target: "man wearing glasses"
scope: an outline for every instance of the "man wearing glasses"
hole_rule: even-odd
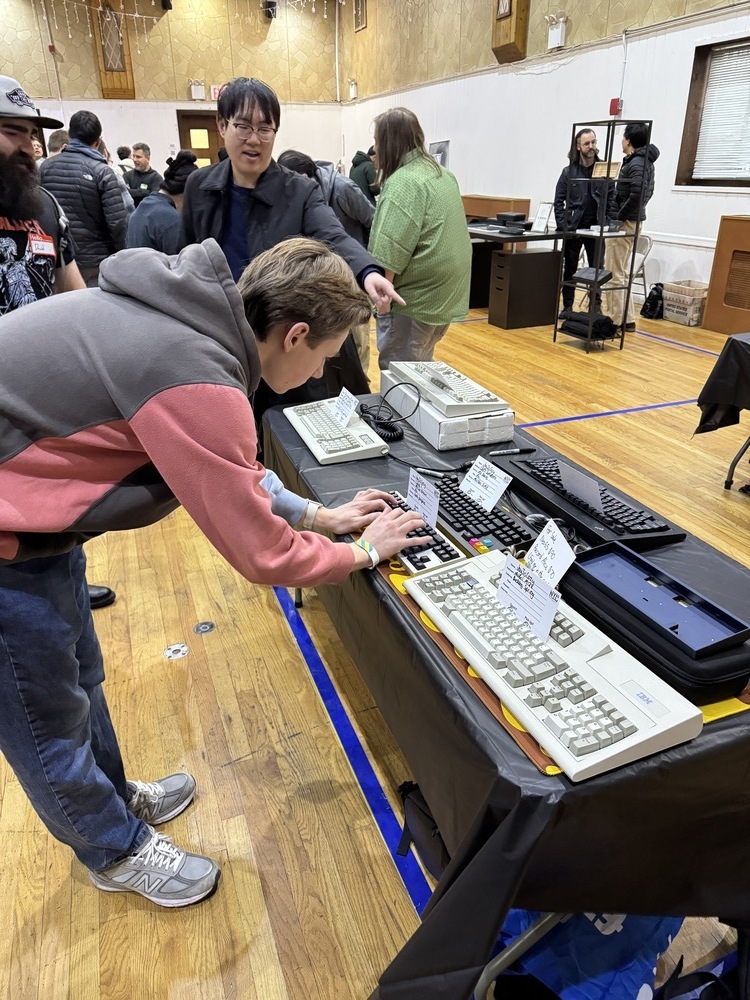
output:
[[[387,312],[392,300],[401,301],[381,267],[360,244],[346,233],[332,210],[325,204],[319,185],[298,174],[279,166],[272,158],[274,143],[280,120],[280,106],[275,92],[259,79],[237,78],[223,86],[218,99],[217,123],[227,151],[227,159],[196,172],[188,179],[183,202],[184,244],[215,238],[223,249],[235,280],[257,255],[289,237],[301,235],[318,239],[328,244],[347,261],[357,279],[380,312]]]

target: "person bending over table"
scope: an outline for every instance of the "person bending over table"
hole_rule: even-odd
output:
[[[154,827],[180,814],[192,799],[196,781],[186,773],[151,782],[128,781],[102,687],[104,670],[85,587],[83,541],[106,531],[137,528],[158,521],[182,504],[211,542],[237,571],[253,583],[299,587],[337,583],[405,547],[408,533],[424,523],[418,515],[390,507],[387,493],[370,489],[332,510],[294,495],[256,461],[257,437],[250,401],[261,376],[280,393],[319,373],[325,360],[337,352],[351,327],[368,316],[369,304],[344,261],[321,242],[293,238],[256,258],[236,285],[220,247],[211,239],[169,257],[146,247],[121,251],[101,263],[100,286],[38,301],[4,317],[0,329],[0,645],[0,748],[49,832],[72,849],[96,887],[106,891],[135,892],[162,906],[183,906],[211,895],[221,874],[215,861],[177,847]],[[335,542],[315,530],[337,533],[364,532],[356,543]]]

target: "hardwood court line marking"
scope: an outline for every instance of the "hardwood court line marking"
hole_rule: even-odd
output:
[[[433,892],[411,850],[404,858],[397,855],[396,850],[402,834],[401,827],[349,718],[324,664],[304,623],[295,608],[288,590],[282,587],[273,587],[274,592],[292,632],[334,729],[340,741],[356,779],[409,896],[417,912],[421,914]]]
[[[631,331],[642,337],[660,342],[683,349],[706,354],[713,357],[719,357],[719,352],[713,351],[683,342],[643,331]]]
[[[562,417],[524,423],[516,424],[517,428],[524,429],[570,422],[632,413],[693,404],[697,404],[697,398],[661,403],[647,404],[640,406]]]

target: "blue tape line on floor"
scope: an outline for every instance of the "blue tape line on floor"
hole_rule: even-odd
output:
[[[662,342],[679,348],[701,353],[707,354],[713,357],[719,357],[719,352],[713,351],[683,342],[674,340],[644,331],[636,330],[635,333],[642,337]]]
[[[401,837],[401,828],[367,756],[303,621],[294,607],[293,599],[285,588],[273,587],[274,591],[344,750],[354,773],[406,889],[417,912],[421,914],[431,895],[429,884],[411,851],[404,857],[397,856],[396,849]]]
[[[516,428],[525,429],[563,423],[626,414],[698,403],[696,398],[684,400],[653,404],[607,411],[570,416],[517,424]]]

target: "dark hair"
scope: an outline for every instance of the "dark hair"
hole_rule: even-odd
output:
[[[102,134],[102,129],[100,121],[96,115],[89,111],[82,110],[73,114],[70,120],[69,129],[69,134],[71,139],[76,139],[90,146],[99,141]]]
[[[117,149],[117,155],[119,160],[123,160],[129,158],[131,154],[131,148],[128,146],[118,146]]]
[[[568,154],[568,158],[571,163],[574,163],[578,161],[580,156],[580,151],[578,147],[579,141],[583,135],[590,133],[595,134],[595,130],[590,127],[584,127],[575,134],[571,147]]]
[[[318,181],[317,171],[317,167],[312,158],[305,154],[296,150],[286,150],[280,154],[277,160],[278,164],[285,167],[290,170],[304,175],[313,180]]]
[[[167,158],[167,168],[164,173],[164,177],[161,188],[171,195],[178,195],[183,193],[189,175],[198,169],[196,163],[197,157],[193,151],[183,149],[178,152],[174,158]]]
[[[377,150],[379,170],[379,177],[381,185],[402,165],[405,158],[410,152],[415,152],[435,169],[438,174],[442,172],[441,167],[426,150],[424,133],[415,114],[406,108],[399,107],[383,112],[375,118],[375,146]]]
[[[374,145],[371,145],[366,154],[370,157],[374,156],[376,151]]]
[[[47,148],[50,153],[59,151],[67,145],[70,137],[68,131],[63,129],[59,129],[50,134],[47,141]]]
[[[630,142],[634,149],[638,149],[644,147],[647,143],[649,139],[649,131],[646,125],[642,123],[631,123],[626,126],[623,135]]]
[[[149,145],[144,142],[137,142],[133,144],[132,151],[139,150],[145,154],[146,158],[150,159],[151,151]]]
[[[280,108],[278,99],[274,91],[264,82],[254,78],[238,77],[225,84],[220,91],[217,104],[217,116],[225,121],[229,121],[237,115],[246,112],[253,113],[257,108],[265,122],[277,128],[280,123]]]

